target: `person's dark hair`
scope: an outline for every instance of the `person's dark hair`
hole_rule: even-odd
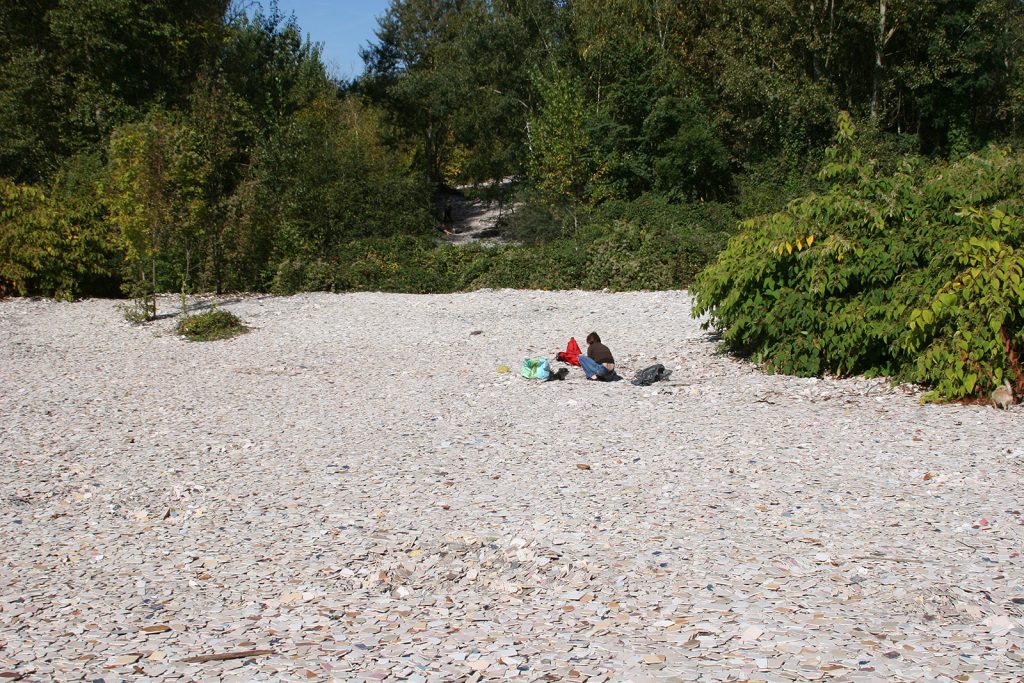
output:
[[[587,344],[600,343],[601,341],[599,335],[595,332],[591,332],[586,339]]]

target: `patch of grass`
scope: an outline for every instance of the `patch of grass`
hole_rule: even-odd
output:
[[[192,341],[212,341],[231,338],[246,333],[248,329],[237,316],[227,311],[215,309],[210,311],[185,318],[178,324],[177,333]]]
[[[141,325],[149,320],[148,311],[142,306],[135,301],[128,303],[117,304],[117,308],[121,311],[125,320],[134,325]]]

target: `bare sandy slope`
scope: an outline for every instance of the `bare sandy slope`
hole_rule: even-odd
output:
[[[471,244],[479,244],[485,246],[495,246],[506,243],[505,239],[499,235],[499,223],[510,216],[515,206],[503,203],[497,199],[486,199],[478,197],[468,197],[461,195],[451,195],[447,198],[451,205],[453,223],[445,234],[438,239],[443,242],[454,245],[463,246]],[[501,182],[507,193],[511,187],[511,180]],[[471,190],[471,186],[462,186],[461,191]]]
[[[1024,410],[919,405],[916,396],[870,380],[808,380],[769,375],[720,355],[690,315],[687,293],[482,292],[446,296],[368,294],[246,298],[222,302],[255,329],[227,343],[192,344],[171,335],[171,318],[141,328],[125,324],[113,302],[0,301],[0,522],[5,546],[0,571],[0,674],[49,679],[320,680],[905,680],[1011,681],[1024,672],[1024,502]],[[649,387],[585,381],[576,367],[566,382],[537,383],[495,370],[534,355],[550,355],[592,330],[599,331],[627,376],[655,360],[675,369],[670,381]],[[193,656],[248,651],[258,654],[224,661],[183,662]]]

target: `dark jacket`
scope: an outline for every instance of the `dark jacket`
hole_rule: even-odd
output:
[[[587,356],[598,363],[605,364],[614,364],[615,362],[611,352],[603,343],[596,342],[589,345],[587,351]]]

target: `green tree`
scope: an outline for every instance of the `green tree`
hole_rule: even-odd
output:
[[[51,171],[56,164],[55,153],[59,149],[57,129],[62,102],[54,91],[53,70],[50,63],[52,43],[45,18],[48,12],[57,6],[57,0],[42,2],[23,0],[9,0],[0,4],[0,175],[22,182],[37,181],[43,172]]]
[[[1015,66],[1019,59],[1021,37],[1024,33],[1024,6],[1014,0],[931,0],[930,2],[910,3],[902,22],[898,16],[892,25],[893,36],[887,47],[887,63],[882,78],[882,107],[880,114],[891,128],[916,131],[920,137],[923,151],[962,154],[976,149],[1011,130],[1013,122],[1007,118],[1004,106],[1014,82]]]
[[[143,301],[144,314],[149,319],[156,315],[155,293],[173,284],[187,290],[202,242],[203,215],[206,210],[205,191],[209,168],[203,156],[198,135],[178,118],[161,110],[153,110],[142,121],[120,127],[111,138],[109,199],[111,220],[120,230],[125,249],[130,294]]]
[[[387,12],[380,18],[377,39],[362,52],[367,68],[357,87],[384,107],[393,123],[416,148],[420,168],[434,184],[455,180],[480,181],[523,173],[531,140],[527,119],[537,102],[530,74],[558,46],[556,39],[560,17],[556,3],[550,0],[393,0]]]
[[[227,0],[46,0],[39,2],[8,0],[0,10],[0,175],[33,181],[47,177],[59,167],[62,159],[87,147],[105,144],[105,138],[117,125],[136,117],[156,100],[171,106],[184,104],[195,76],[209,62],[221,40]]]
[[[240,13],[227,24],[227,37],[216,58],[216,74],[206,75],[202,83],[206,86],[224,87],[242,101],[260,130],[268,130],[325,93],[337,89],[327,77],[321,58],[321,46],[304,39],[294,15],[286,16],[279,9],[276,1],[272,1],[267,12],[259,8],[251,15]]]
[[[444,163],[452,148],[453,127],[452,116],[458,105],[459,93],[465,90],[458,85],[465,76],[454,68],[452,39],[453,24],[463,3],[456,0],[392,0],[391,5],[380,19],[376,42],[361,53],[367,68],[362,88],[386,107],[399,129],[405,131],[415,142],[419,165],[431,183],[438,184],[443,180]]]
[[[26,49],[18,52],[0,64],[0,151],[0,174],[21,181],[37,180],[55,167],[59,161],[56,117],[60,103],[54,96],[46,71],[47,56],[45,52],[35,49]]]
[[[259,118],[247,101],[232,90],[224,76],[206,74],[199,79],[190,101],[188,124],[198,137],[198,148],[207,166],[205,194],[203,261],[197,275],[200,286],[221,293],[224,288],[227,274],[225,234],[228,230],[233,199],[241,186],[252,160],[253,151],[260,136]]]
[[[73,156],[65,160],[54,175],[49,187],[49,193],[63,237],[60,252],[66,282],[65,291],[70,295],[86,294],[108,296],[117,296],[120,292],[120,283],[124,254],[117,228],[109,219],[105,193],[107,174],[104,156],[99,150],[91,150]]]
[[[644,123],[644,140],[649,155],[653,158],[652,185],[654,190],[674,198],[710,199],[722,197],[728,191],[730,179],[730,165],[728,151],[717,136],[699,102],[692,99],[665,97],[656,102]]]
[[[545,44],[555,28],[556,15],[550,2],[538,0],[505,0],[491,3],[472,3],[462,10],[454,24],[453,49],[454,69],[463,77],[454,83],[458,89],[452,119],[452,136],[455,147],[460,153],[458,167],[446,173],[447,179],[477,182],[523,174],[526,167],[530,140],[528,117],[537,104],[537,96],[530,77],[533,66],[544,61]]]
[[[354,239],[424,233],[429,227],[428,194],[421,175],[408,171],[408,161],[384,145],[380,111],[364,105],[354,96],[341,100],[331,97],[319,98],[297,113],[271,137],[260,144],[250,176],[242,184],[232,209],[232,218],[224,240],[229,260],[236,262],[240,286],[265,287],[285,261],[288,268],[304,270],[310,263],[335,264],[344,260]]]
[[[588,185],[598,171],[593,164],[589,152],[591,142],[586,129],[587,105],[581,83],[566,70],[556,69],[549,77],[537,77],[536,86],[539,92],[541,104],[531,122],[532,139],[531,178],[543,194],[553,201],[582,201]]]

